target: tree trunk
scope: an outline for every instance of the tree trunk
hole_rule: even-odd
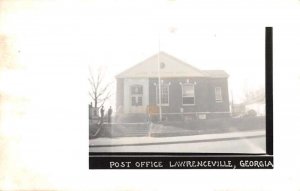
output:
[[[94,107],[97,108],[98,102],[97,104],[97,99],[94,99]]]

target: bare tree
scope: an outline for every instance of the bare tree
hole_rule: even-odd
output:
[[[249,89],[245,94],[244,101],[245,103],[256,102],[261,102],[265,100],[265,92],[264,88],[256,88],[258,89],[253,89],[249,91]]]
[[[105,101],[107,101],[112,95],[110,85],[111,87],[112,83],[108,83],[104,81],[104,75],[105,73],[103,69],[101,68],[98,69],[96,75],[94,75],[90,67],[89,69],[89,81],[91,88],[89,92],[89,94],[94,104],[94,108],[98,108],[98,106],[100,107],[104,105]]]

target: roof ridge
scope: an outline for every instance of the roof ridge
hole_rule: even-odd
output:
[[[147,58],[142,61],[141,61],[136,64],[135,64],[132,66],[121,72],[114,77],[116,77],[120,76],[124,73],[125,73],[133,68],[134,68],[140,65],[140,64],[144,64],[143,63],[157,55],[158,54],[155,54]]]
[[[161,51],[162,53],[178,61],[179,62],[180,62],[196,70],[200,72],[202,72],[202,70],[200,70],[200,69],[193,66],[178,58],[165,52]]]
[[[140,62],[139,62],[115,76],[116,78],[120,78],[124,77],[124,74],[126,77],[126,73],[130,72],[130,71],[139,66],[152,59],[154,59],[159,56],[163,56],[166,59],[170,59],[172,63],[172,60],[176,63],[182,64],[183,65],[188,68],[189,68],[196,73],[198,73],[197,75],[201,76],[202,77],[209,77],[207,78],[214,77],[218,77],[216,78],[223,77],[228,77],[229,75],[223,70],[201,70],[198,68],[192,65],[191,65],[180,59],[163,51],[156,52],[158,53],[152,55]],[[215,73],[212,72],[217,72]]]

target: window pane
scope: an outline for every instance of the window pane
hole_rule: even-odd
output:
[[[194,97],[183,97],[183,104],[194,104]]]
[[[168,104],[168,87],[167,86],[163,86],[162,89],[162,101],[161,99],[162,103],[163,104]]]
[[[168,88],[169,87],[164,86],[162,90],[161,103],[164,104],[168,104],[169,100],[168,101],[169,97],[168,99],[169,96],[168,93],[169,95]]]
[[[221,88],[220,87],[216,87],[215,90],[215,97],[216,101],[222,101],[222,97]]]
[[[138,94],[143,94],[143,87],[142,86],[138,86],[137,91]]]
[[[169,104],[169,89],[168,85],[162,85],[161,88],[161,104]],[[158,95],[159,90],[157,86],[156,91],[156,103],[159,104],[159,95],[158,97],[159,93]]]
[[[142,106],[143,105],[142,100],[142,96],[132,96],[132,104],[131,102],[132,106]]]
[[[183,92],[183,97],[194,97],[194,85],[190,84],[192,85],[184,85],[182,86]]]
[[[137,105],[139,106],[143,105],[142,102],[142,97],[140,96],[138,97],[138,101]]]
[[[143,86],[139,85],[134,85],[132,86],[131,87],[131,93],[132,95],[143,94]]]

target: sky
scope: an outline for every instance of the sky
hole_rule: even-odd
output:
[[[4,9],[1,19],[2,24],[1,33],[9,34],[9,38],[12,42],[15,52],[19,51],[15,61],[20,65],[32,70],[62,70],[62,66],[66,70],[74,72],[78,70],[84,71],[83,76],[87,79],[89,66],[94,72],[99,68],[105,68],[107,82],[114,81],[115,75],[155,54],[160,50],[172,55],[200,69],[223,69],[230,75],[229,82],[229,88],[230,98],[234,98],[235,102],[243,101],[245,92],[259,89],[264,87],[264,39],[265,27],[271,24],[263,9],[270,5],[265,2],[254,4],[247,1],[240,1],[232,0],[228,2],[210,1],[206,0],[199,3],[195,1],[169,0],[143,1],[93,1],[73,1],[71,6],[69,1],[28,1],[21,3],[14,1],[3,1],[2,6],[9,5],[10,9]],[[279,7],[286,6],[281,1],[277,1],[273,6],[275,10]],[[108,105],[115,105],[114,95],[109,101]]]
[[[168,53],[200,69],[221,69],[226,71],[230,74],[229,83],[229,90],[233,95],[236,102],[243,102],[244,94],[248,91],[259,89],[264,87],[264,44],[265,26],[263,22],[259,23],[253,21],[252,15],[236,18],[230,15],[220,14],[216,15],[216,11],[223,12],[223,9],[214,10],[216,6],[214,1],[206,1],[199,7],[195,1],[155,1],[149,3],[134,1],[130,4],[119,1],[115,1],[107,4],[96,4],[91,11],[92,18],[86,25],[90,34],[87,38],[89,38],[88,47],[92,47],[89,53],[91,55],[89,63],[95,68],[99,65],[104,65],[111,77],[155,54],[160,50]],[[246,12],[248,4],[235,2],[244,6]],[[261,7],[257,7],[257,15],[262,14],[260,9]],[[230,5],[224,4],[224,9]],[[106,9],[101,9],[102,5]]]

